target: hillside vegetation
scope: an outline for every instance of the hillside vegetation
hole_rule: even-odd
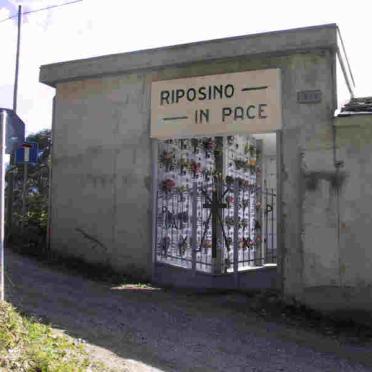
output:
[[[5,302],[0,302],[0,371],[38,371],[42,372],[47,371],[65,372],[92,371],[100,371],[104,370],[103,366],[95,365],[91,363],[81,343],[75,342],[74,340],[62,335],[56,335],[51,328],[32,319],[21,315],[9,304]]]

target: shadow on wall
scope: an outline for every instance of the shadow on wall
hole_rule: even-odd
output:
[[[318,187],[318,185],[321,180],[324,180],[330,183],[332,190],[336,191],[340,190],[345,181],[346,177],[346,173],[342,171],[336,171],[318,171],[306,172],[304,173],[305,183],[307,190],[311,191],[315,191]]]

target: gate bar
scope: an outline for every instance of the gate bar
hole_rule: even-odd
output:
[[[238,247],[239,241],[238,243],[239,231],[239,223],[238,219],[239,213],[239,192],[238,181],[236,178],[234,181],[234,233],[233,254],[233,258],[234,262],[233,266],[235,278],[235,283],[237,287],[238,285]]]
[[[193,181],[192,190],[192,269],[195,275],[196,271],[196,260],[197,238],[197,183]]]

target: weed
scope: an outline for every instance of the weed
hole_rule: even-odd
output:
[[[9,371],[38,371],[75,372],[91,370],[104,370],[103,366],[91,363],[83,347],[80,343],[74,341],[65,336],[56,335],[49,326],[39,323],[33,319],[19,314],[11,305],[5,302],[0,302],[0,368]]]

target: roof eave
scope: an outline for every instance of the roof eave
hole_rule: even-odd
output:
[[[285,54],[308,50],[321,49],[330,49],[336,52],[337,48],[337,24],[329,24],[325,25],[271,32],[198,42],[118,54],[109,55],[40,66],[40,82],[55,87],[57,83],[61,82],[144,70],[162,68],[167,66],[178,65],[246,56],[271,55]]]

